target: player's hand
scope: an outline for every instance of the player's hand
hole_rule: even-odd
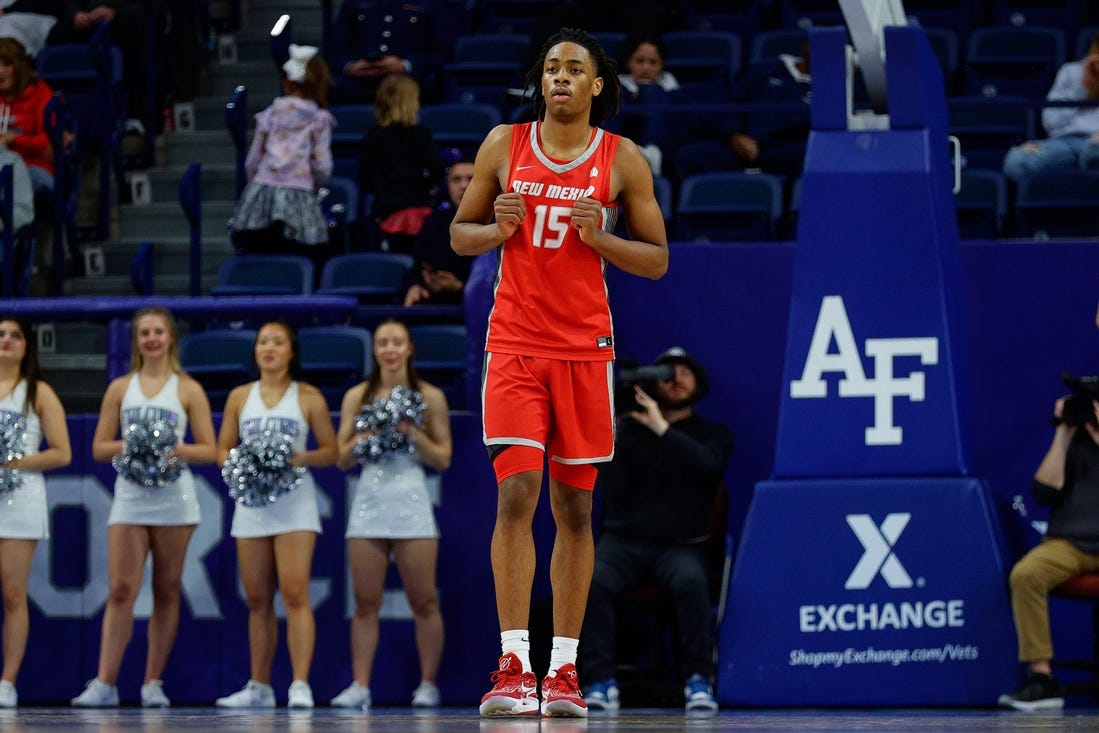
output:
[[[578,232],[582,241],[590,245],[594,243],[597,236],[602,232],[603,212],[603,205],[597,200],[585,197],[578,199],[572,208],[571,219],[571,224]]]
[[[514,192],[508,192],[498,195],[494,202],[494,215],[503,240],[510,238],[525,219],[525,205],[521,195]]]

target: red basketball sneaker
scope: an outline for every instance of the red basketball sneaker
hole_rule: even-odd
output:
[[[537,680],[534,674],[523,670],[521,661],[513,652],[500,657],[498,669],[491,676],[493,687],[482,699],[479,710],[481,716],[522,715],[533,715],[538,713],[539,705],[537,694]]]
[[[588,708],[581,694],[576,667],[570,663],[559,668],[554,676],[548,676],[543,679],[541,710],[543,716],[550,717],[588,717]]]

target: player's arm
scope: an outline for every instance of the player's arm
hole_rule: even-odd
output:
[[[500,125],[491,131],[478,151],[475,161],[473,177],[463,197],[450,228],[451,246],[460,255],[478,255],[496,248],[515,232],[525,217],[525,208],[520,194],[503,191],[510,151],[512,126]]]
[[[579,199],[573,207],[572,222],[583,240],[609,262],[629,273],[656,279],[664,276],[668,265],[668,247],[663,215],[655,198],[651,171],[648,163],[632,141],[622,138],[616,153],[612,175],[612,197],[617,190],[617,200],[624,206],[631,239],[627,240],[602,230],[602,203],[590,198]]]

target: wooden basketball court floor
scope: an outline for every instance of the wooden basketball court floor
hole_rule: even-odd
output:
[[[404,708],[378,708],[368,713],[320,708],[310,711],[278,709],[266,711],[232,711],[204,708],[82,710],[63,707],[30,707],[0,711],[0,730],[4,733],[39,733],[61,731],[76,733],[170,733],[176,731],[204,731],[208,733],[259,733],[268,731],[294,733],[502,733],[649,733],[655,731],[679,731],[699,733],[714,731],[939,731],[1024,731],[1034,733],[1099,730],[1099,709],[1071,709],[1057,713],[1025,714],[991,709],[973,710],[723,710],[714,715],[687,715],[676,709],[623,710],[616,714],[598,713],[584,719],[545,719],[479,718],[475,708],[444,708],[429,714]]]

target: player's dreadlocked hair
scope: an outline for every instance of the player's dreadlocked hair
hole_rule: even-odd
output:
[[[546,103],[541,90],[541,80],[546,56],[552,47],[560,43],[569,42],[579,45],[588,51],[595,66],[595,76],[603,78],[603,87],[601,93],[593,98],[588,123],[596,127],[619,111],[621,91],[615,63],[606,54],[600,43],[590,34],[584,30],[571,28],[563,28],[545,41],[535,63],[526,76],[526,88],[533,88],[533,99],[535,119],[543,120],[546,110]]]

